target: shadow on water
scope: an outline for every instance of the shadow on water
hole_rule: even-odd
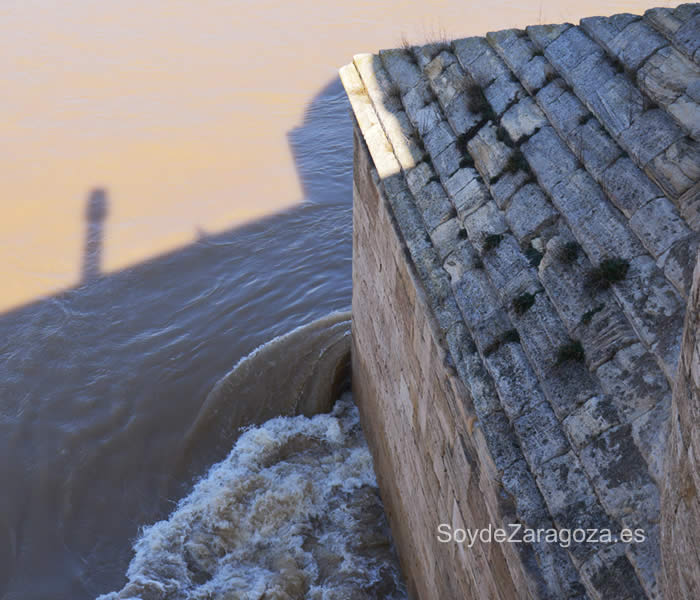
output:
[[[295,208],[215,235],[203,235],[190,245],[113,274],[100,274],[101,250],[109,204],[119,203],[104,189],[94,189],[88,197],[82,284],[55,295],[0,315],[0,480],[6,482],[0,500],[0,598],[32,600],[44,597],[84,599],[121,586],[139,527],[165,517],[208,465],[222,457],[220,448],[232,446],[219,440],[202,439],[199,454],[208,461],[188,466],[186,475],[176,476],[183,437],[214,383],[243,356],[271,338],[332,311],[349,308],[351,291],[352,129],[347,102],[337,77],[313,98],[302,125],[288,134],[306,200]]]

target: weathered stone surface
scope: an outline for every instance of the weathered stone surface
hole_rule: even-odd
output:
[[[569,177],[578,167],[578,161],[561,140],[552,127],[547,126],[542,128],[520,147],[538,180],[546,189],[551,189],[558,183]]]
[[[452,196],[454,204],[457,210],[459,218],[464,222],[470,214],[482,206],[491,199],[488,190],[479,177],[477,177],[459,191]]]
[[[518,245],[513,236],[505,234],[496,248],[485,251],[482,243],[482,258],[488,273],[494,285],[500,290],[504,290],[510,282],[520,274],[524,269],[528,269],[530,265],[520,250]]]
[[[564,428],[573,446],[578,450],[587,445],[595,438],[605,431],[620,424],[620,416],[614,404],[605,396],[593,396],[563,421]]]
[[[664,475],[661,528],[664,596],[673,600],[695,596],[700,589],[700,573],[697,568],[700,558],[697,540],[700,533],[700,503],[698,497],[700,490],[700,406],[700,299],[700,257],[696,264],[693,284],[686,313],[682,347],[678,373],[672,401],[667,457]]]
[[[467,93],[461,92],[453,98],[449,105],[444,107],[445,117],[453,129],[456,135],[466,134],[474,129],[482,120],[481,115],[470,111],[468,106]]]
[[[625,550],[623,544],[607,544],[580,567],[580,573],[590,595],[595,598],[613,598],[621,600],[634,600],[638,598],[644,598],[646,595],[633,568],[625,554]]]
[[[501,212],[493,202],[488,202],[482,206],[464,219],[463,223],[469,238],[475,246],[480,248],[486,236],[492,234],[501,234],[507,230],[507,226]]]
[[[546,86],[537,93],[537,101],[541,105],[553,127],[561,134],[566,135],[581,124],[582,120],[586,119],[590,113],[575,95],[566,89],[566,84],[559,78]]]
[[[588,172],[600,183],[605,170],[621,156],[622,150],[607,133],[596,119],[591,116],[568,134],[567,143],[574,154],[583,164]]]
[[[570,447],[560,424],[548,402],[535,403],[535,398],[532,398],[525,413],[520,417],[514,420],[513,425],[521,446],[524,455],[534,473],[540,473],[545,466],[546,462],[569,451]]]
[[[555,72],[548,61],[542,55],[536,55],[526,64],[525,64],[519,73],[520,80],[523,86],[530,94],[534,94],[546,84],[549,78],[555,75]]]
[[[405,50],[381,50],[379,55],[385,68],[393,80],[399,87],[402,93],[405,93],[412,88],[419,82],[421,75],[419,70]]]
[[[700,144],[688,138],[681,138],[670,146],[646,166],[646,171],[667,194],[672,199],[678,198],[693,187],[700,179]],[[696,206],[698,205],[691,200],[693,192],[690,197],[684,196],[689,200],[679,200],[678,204],[682,214],[689,214],[686,210],[686,203]]]
[[[458,148],[456,143],[451,143],[441,152],[433,158],[433,166],[443,180],[452,176],[460,167],[463,156],[462,152]]]
[[[524,37],[516,30],[511,29],[495,32],[491,32],[486,35],[487,39],[496,50],[500,56],[508,66],[511,71],[518,73],[530,60],[535,52],[534,44],[526,37]]]
[[[631,126],[621,133],[620,142],[637,160],[641,165],[645,165],[673,144],[683,137],[683,132],[663,110],[653,109],[645,112],[635,119]]]
[[[474,168],[466,167],[465,168],[461,168],[457,171],[445,181],[445,188],[450,197],[454,198],[455,196],[478,176],[478,172]]]
[[[644,14],[644,18],[654,27],[668,38],[672,37],[675,32],[683,23],[673,15],[672,9],[663,7],[648,9]]]
[[[448,146],[455,141],[455,136],[450,126],[445,119],[436,124],[428,133],[423,136],[424,145],[434,161],[437,156]]]
[[[490,191],[491,195],[498,206],[502,210],[507,208],[514,193],[518,190],[527,182],[532,180],[531,174],[521,169],[515,171],[505,170],[495,179],[490,182]]]
[[[529,36],[540,49],[546,48],[549,44],[555,40],[564,32],[573,26],[568,23],[563,24],[553,25],[538,25],[528,26],[526,30]]]
[[[491,124],[486,124],[468,143],[468,149],[470,154],[479,168],[480,172],[489,180],[494,178],[501,173],[508,159],[512,154],[512,149],[502,142],[497,139],[497,129]]]
[[[665,197],[661,197],[647,203],[636,211],[629,221],[631,229],[635,232],[652,256],[658,259],[662,254],[678,241],[689,238],[691,232],[680,216],[675,206]]]
[[[534,184],[527,184],[519,189],[512,198],[509,206],[505,214],[505,219],[512,232],[521,244],[528,242],[538,233],[541,228],[554,222],[558,215],[538,186]]]
[[[611,54],[620,60],[623,65],[631,71],[635,71],[643,64],[645,60],[661,48],[668,45],[668,41],[643,20],[631,18],[619,31],[614,37],[608,38],[608,31],[604,31],[598,26],[600,22],[590,19],[582,19],[582,27]]]
[[[460,221],[454,217],[436,227],[430,234],[431,240],[441,260],[444,260],[449,254],[455,250],[457,245],[460,241],[460,232],[462,228]]]
[[[419,209],[424,220],[427,230],[431,231],[455,215],[455,210],[440,183],[433,181],[422,188],[419,193],[415,195],[416,204]]]
[[[517,145],[522,139],[532,135],[547,123],[545,116],[531,97],[526,97],[515,104],[502,115],[501,124],[505,129],[510,137]]]
[[[546,47],[545,51],[545,55],[552,64],[561,72],[568,75],[575,68],[581,64],[582,58],[587,57],[603,57],[604,51],[601,47],[588,37],[582,29],[578,27],[572,27],[567,29]]]
[[[493,81],[500,77],[509,77],[509,71],[505,65],[499,58],[485,40],[481,39],[483,45],[477,50],[472,52],[477,56],[469,62],[467,54],[473,49],[466,50],[457,46],[455,41],[455,53],[459,59],[462,66],[469,74],[475,83],[483,89],[487,88]]]
[[[697,254],[700,243],[700,237],[697,233],[693,233],[691,237],[687,239],[682,239],[677,242],[664,254],[659,259],[658,264],[663,270],[665,276],[675,287],[684,299],[687,299],[692,281],[692,276],[694,265],[694,258]]]
[[[418,193],[428,182],[437,176],[432,167],[430,162],[419,162],[414,168],[406,170],[406,181],[409,188],[414,195]]]
[[[494,462],[499,470],[505,471],[509,466],[519,460],[522,460],[522,454],[511,425],[508,419],[503,412],[495,412],[481,419],[481,426],[488,446],[493,458]]]
[[[662,196],[661,190],[627,157],[621,157],[604,172],[600,182],[604,190],[612,202],[628,218],[649,201]]]
[[[649,474],[659,486],[663,486],[664,470],[664,465],[671,413],[671,394],[669,390],[652,409],[634,419],[631,424],[633,437],[648,466]]]
[[[512,75],[508,72],[508,74],[498,78],[491,83],[484,91],[486,99],[496,114],[500,116],[512,105],[525,95],[525,91],[520,84],[512,79]]]
[[[655,102],[663,106],[667,106],[675,101],[686,91],[688,84],[700,76],[700,69],[696,64],[689,60],[673,47],[669,46],[660,50],[650,58],[639,70],[637,74],[637,82],[641,89]]]

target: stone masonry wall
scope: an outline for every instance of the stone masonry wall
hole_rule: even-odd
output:
[[[669,600],[680,600],[700,597],[700,354],[700,258],[699,254],[694,274],[694,281],[686,315],[679,369],[674,389],[667,460],[665,466],[665,481],[662,506],[662,546],[664,599]]]
[[[585,19],[580,24],[545,25],[358,57],[340,73],[356,119],[353,382],[405,569],[420,598],[498,597],[603,598],[660,598],[660,492],[671,400],[700,229],[700,145],[698,141],[700,4],[653,10],[644,14]],[[645,543],[574,544],[566,549],[546,543],[521,546],[517,556],[509,544],[485,547],[486,563],[473,550],[447,549],[432,540],[438,522],[454,521],[473,527],[517,522],[532,528],[643,528]],[[503,555],[507,576],[486,584],[491,554]],[[474,460],[465,471],[445,463],[460,446]],[[480,472],[479,492],[459,497],[464,478]],[[498,585],[515,585],[515,596]]]

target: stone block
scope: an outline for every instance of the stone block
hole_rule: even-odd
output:
[[[451,197],[457,210],[459,218],[464,222],[470,214],[481,207],[491,199],[487,188],[479,176]]]
[[[512,80],[512,75],[509,71],[507,74],[496,79],[484,90],[484,94],[488,102],[496,114],[500,116],[512,105],[525,95],[525,91],[518,82]]]
[[[620,144],[632,155],[636,158],[639,164],[645,165],[683,137],[683,132],[667,113],[659,109],[651,109],[641,114],[630,127],[620,134]]]
[[[444,222],[435,228],[430,234],[431,240],[441,260],[444,260],[449,254],[453,252],[460,241],[460,232],[462,228],[460,221],[455,217]]]
[[[594,262],[598,263],[603,259],[611,256],[630,258],[644,254],[644,250],[639,240],[629,228],[623,216],[609,202],[600,187],[585,170],[579,169],[568,180],[557,185],[551,192],[553,203],[566,219],[574,234]]]
[[[601,122],[614,137],[626,134],[631,128],[639,132],[645,132],[649,135],[648,130],[652,120],[650,115],[644,116],[645,104],[644,98],[637,88],[624,75],[615,73],[614,77],[610,77],[598,87],[591,101],[592,110]],[[638,147],[635,153],[629,147],[629,151],[634,154],[643,150]],[[659,122],[663,120],[659,115],[653,115]],[[663,125],[668,124],[664,121]]]
[[[654,27],[661,32],[667,37],[671,37],[676,30],[682,25],[682,21],[676,18],[673,14],[672,9],[664,7],[658,7],[647,10],[644,14],[644,18]]]
[[[454,216],[456,212],[445,192],[443,186],[438,182],[433,181],[424,186],[420,192],[415,196],[416,204],[423,218],[428,231],[432,231],[438,226]]]
[[[536,477],[539,488],[554,520],[558,527],[573,530],[579,528],[607,528],[614,529],[610,519],[601,507],[585,472],[573,451],[569,452],[550,460],[547,465]],[[584,560],[598,550],[600,545],[592,543],[576,543],[572,541],[569,550],[578,561]]]
[[[663,106],[671,104],[686,91],[688,84],[700,76],[700,67],[680,53],[676,48],[670,46],[660,50],[645,63],[639,70],[637,74],[637,83],[642,91],[648,95],[653,101]]]
[[[581,19],[580,24],[589,36],[607,49],[611,43],[628,24],[641,19],[638,15],[627,14],[623,13],[609,17],[598,16]]]
[[[433,127],[427,134],[423,136],[423,141],[426,149],[434,160],[448,145],[455,142],[455,137],[450,126],[446,120],[442,120]]]
[[[595,118],[590,118],[569,133],[568,144],[575,155],[581,161],[588,171],[600,183],[605,170],[621,156],[622,150]]]
[[[562,423],[572,444],[577,450],[587,445],[595,438],[606,430],[621,424],[621,418],[619,413],[611,399],[603,394],[591,398],[568,416]]]
[[[437,176],[430,162],[424,162],[419,163],[413,168],[406,170],[405,175],[406,181],[409,188],[414,195],[418,194],[423,187],[431,180]]]
[[[476,247],[480,248],[483,240],[486,235],[493,234],[502,234],[507,230],[507,226],[501,212],[493,202],[487,202],[464,219],[463,223],[469,238]]]
[[[501,482],[504,488],[515,500],[516,514],[526,527],[535,529],[539,527],[548,527],[550,523],[546,506],[533,476],[524,460],[520,460],[511,464],[507,470],[503,473]]]
[[[457,95],[463,92],[465,85],[465,74],[458,64],[452,64],[432,80],[432,86],[442,106],[445,107],[451,103]]]
[[[462,62],[461,56],[456,47],[455,52],[459,58],[465,71],[469,74],[475,83],[485,90],[492,82],[498,78],[503,77],[508,78],[510,74],[509,70],[503,62],[485,40],[483,40],[485,47],[483,51],[475,59],[468,63]]]
[[[571,74],[574,68],[580,65],[583,59],[594,56],[600,57],[604,55],[604,50],[590,38],[585,33],[580,27],[572,27],[567,29],[546,47],[545,51],[545,55],[549,60],[558,70],[566,75]]]
[[[406,92],[417,84],[421,78],[421,74],[418,68],[405,50],[398,49],[380,51],[379,55],[386,70],[399,87],[402,93]]]
[[[662,268],[665,276],[674,286],[685,300],[688,296],[690,289],[695,261],[700,243],[700,237],[697,233],[693,233],[691,237],[687,239],[683,239],[677,242],[667,251],[661,256],[658,262],[659,267]]]
[[[516,418],[524,412],[528,411],[534,404],[539,405],[545,401],[536,376],[520,344],[513,342],[500,344],[498,349],[485,356],[485,363],[492,376],[504,410],[511,420]],[[482,347],[487,350],[502,334],[490,335],[494,332],[486,330],[486,326],[491,326],[491,321],[482,323],[478,331],[483,334]]]
[[[453,98],[449,105],[444,107],[445,117],[453,129],[456,135],[467,134],[476,128],[482,120],[481,115],[470,111],[468,107],[467,95],[465,92],[461,92]]]
[[[596,374],[603,389],[619,412],[623,422],[630,422],[655,407],[660,400],[670,395],[670,389],[667,381],[652,355],[640,344],[633,344],[618,351],[613,359],[603,364],[597,369]]]
[[[495,287],[500,290],[505,289],[508,284],[524,270],[530,268],[529,261],[525,258],[513,236],[509,235],[504,235],[498,246],[485,252],[482,246],[482,258],[488,273]]]
[[[489,47],[487,41],[482,37],[477,37],[473,37],[458,39],[453,41],[452,44],[455,54],[461,64],[466,65],[470,64],[482,55]]]
[[[629,157],[623,156],[613,163],[603,174],[599,182],[612,202],[628,219],[641,207],[652,200],[663,195],[661,191],[647,176],[644,172],[640,171]]]
[[[562,84],[562,80],[555,80],[538,92],[537,99],[554,128],[565,137],[574,129],[579,126],[582,120],[586,118],[590,115],[589,111],[573,93],[565,89]]]
[[[500,209],[505,209],[508,205],[514,193],[518,190],[528,181],[532,181],[532,174],[521,169],[514,171],[504,171],[494,180],[490,184],[490,191],[493,198]]]
[[[546,190],[551,190],[555,185],[569,177],[578,167],[578,161],[551,127],[547,126],[542,128],[521,146],[521,150],[538,180]]]
[[[487,179],[491,180],[500,174],[513,152],[508,146],[497,139],[497,129],[490,123],[480,129],[478,133],[470,139],[467,145],[469,153],[474,160],[479,170]]]
[[[546,462],[569,451],[570,447],[563,430],[548,402],[534,403],[535,398],[532,398],[525,413],[513,421],[513,426],[520,443],[524,455],[534,473],[540,473]]]
[[[547,82],[555,73],[549,62],[541,55],[535,55],[531,60],[522,67],[518,74],[522,85],[530,94],[534,94],[544,86]]]
[[[559,37],[563,33],[573,26],[569,23],[565,23],[563,24],[535,25],[526,27],[526,31],[532,41],[541,49],[545,48]]]
[[[524,138],[529,137],[535,133],[542,127],[546,125],[547,121],[543,113],[531,97],[526,97],[509,108],[503,115],[501,120],[501,124],[505,129],[512,140],[517,144]]]
[[[631,424],[633,437],[648,466],[650,476],[661,486],[665,476],[664,465],[666,453],[666,444],[668,439],[671,416],[671,395],[669,391],[653,408],[634,419]]]
[[[475,168],[465,167],[458,170],[445,181],[445,188],[448,194],[453,198],[479,175]]]
[[[457,147],[457,143],[451,143],[441,152],[437,155],[433,157],[433,166],[442,179],[445,180],[452,176],[460,167],[463,156],[462,152]]]
[[[606,544],[580,567],[580,575],[591,597],[596,598],[615,598],[615,600],[637,600],[646,596],[632,565],[625,554],[624,544]]]
[[[625,67],[631,71],[636,71],[644,62],[648,58],[658,50],[668,45],[668,41],[643,20],[639,19],[631,22],[616,36],[607,43],[610,53],[619,59]]]
[[[497,468],[502,471],[506,471],[508,467],[517,461],[522,459],[522,453],[519,446],[511,425],[506,415],[502,412],[498,411],[486,416],[480,420],[481,427],[489,450]]]
[[[538,232],[541,228],[554,222],[558,215],[537,184],[527,184],[520,188],[513,196],[505,215],[505,219],[515,236],[521,244],[529,242]]]
[[[658,489],[649,474],[645,460],[639,451],[632,436],[631,425],[625,424],[608,430],[602,433],[580,452],[580,459],[594,486],[603,505],[610,515],[618,519],[631,513],[645,520],[658,520],[660,512],[660,505]]]
[[[452,279],[452,286],[457,303],[467,325],[472,328],[500,308],[500,299],[483,269],[472,269],[462,273],[461,277]]]
[[[518,73],[527,63],[531,58],[535,51],[534,45],[530,39],[519,34],[517,30],[510,29],[496,32],[487,33],[486,38],[496,50],[504,61],[513,72]]]
[[[700,14],[694,14],[679,27],[675,32],[673,36],[673,42],[675,46],[679,48],[688,56],[697,59],[700,48],[700,39],[698,35],[700,28]]]
[[[649,252],[657,259],[672,246],[681,240],[690,238],[691,232],[680,216],[676,207],[666,197],[660,197],[647,203],[636,211],[629,221],[631,229],[635,232]]]
[[[700,144],[684,136],[670,146],[647,165],[645,171],[666,191],[670,198],[675,199],[683,196],[686,200],[677,202],[684,217],[689,213],[684,212],[685,203],[692,200],[696,202],[698,197],[697,192],[691,192],[690,196],[683,195],[700,180]],[[697,204],[690,202],[690,206],[697,206]]]
[[[665,107],[668,112],[694,140],[700,139],[700,106],[696,100],[692,99],[687,95],[683,94],[673,103]]]

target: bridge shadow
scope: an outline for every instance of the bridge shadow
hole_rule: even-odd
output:
[[[308,105],[303,123],[287,134],[305,197],[295,208],[213,235],[203,234],[186,246],[115,273],[103,274],[100,267],[104,236],[109,234],[108,212],[118,201],[103,187],[88,192],[81,284],[0,315],[0,481],[11,482],[0,496],[0,599],[44,599],[49,588],[53,597],[90,598],[121,586],[139,527],[166,517],[197,475],[222,456],[205,450],[221,446],[220,440],[201,440],[207,462],[192,466],[185,480],[175,478],[177,455],[184,435],[213,384],[243,356],[271,338],[334,310],[349,308],[351,290],[352,130],[347,100],[337,77],[321,90]]]

